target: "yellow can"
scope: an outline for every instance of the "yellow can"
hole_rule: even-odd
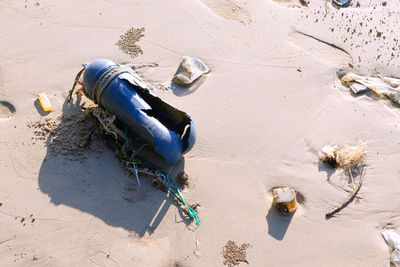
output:
[[[45,112],[50,112],[52,110],[52,106],[49,100],[49,99],[45,93],[41,93],[37,95],[37,98],[42,108]]]

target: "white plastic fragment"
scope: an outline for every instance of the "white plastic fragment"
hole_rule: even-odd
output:
[[[386,230],[382,232],[382,235],[386,241],[392,252],[391,255],[391,261],[395,267],[400,267],[400,235],[390,230]]]
[[[197,79],[204,74],[208,73],[211,69],[201,60],[197,58],[190,56],[183,56],[183,57],[179,66],[172,80],[174,82],[179,85],[183,86],[187,86],[189,85]]]
[[[348,73],[340,80],[347,85],[355,94],[363,92],[369,90],[373,91],[377,96],[382,97],[386,97],[396,103],[400,105],[400,79],[396,78],[381,76],[373,76],[371,77],[367,76],[363,76],[352,73]]]
[[[331,1],[340,7],[344,7],[349,5],[350,4],[350,0],[333,0]]]

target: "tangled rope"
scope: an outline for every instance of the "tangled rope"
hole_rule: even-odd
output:
[[[196,224],[200,226],[200,221],[198,217],[198,213],[194,210],[197,206],[196,204],[192,205],[188,205],[178,187],[170,175],[162,169],[157,166],[138,157],[138,153],[146,144],[143,145],[129,156],[128,149],[128,142],[127,127],[124,134],[115,124],[115,115],[112,115],[99,107],[95,107],[91,111],[100,123],[105,133],[111,135],[115,138],[115,141],[123,139],[123,144],[121,147],[121,152],[122,156],[120,156],[121,165],[131,173],[135,175],[139,186],[140,186],[139,173],[147,175],[153,178],[152,183],[155,187],[165,190],[171,193],[189,219],[195,220]]]
[[[129,156],[128,149],[128,129],[126,126],[124,132],[115,125],[116,116],[98,106],[89,108],[85,111],[92,114],[99,122],[105,134],[113,136],[116,144],[120,145],[118,141],[122,140],[123,144],[121,147],[121,156],[120,157],[121,165],[131,173],[135,175],[139,186],[140,186],[139,173],[147,175],[153,178],[152,183],[157,188],[167,191],[172,194],[185,215],[189,218],[195,221],[197,225],[200,225],[200,221],[198,217],[198,214],[195,210],[198,204],[188,205],[178,187],[169,174],[157,166],[140,158],[137,154],[146,144],[142,145],[139,149],[135,151]],[[82,87],[78,89],[81,93],[86,95],[83,84],[80,80],[82,75],[86,68],[87,64],[82,64],[83,68],[76,75],[72,88],[69,93],[67,101],[71,103],[72,101],[72,96],[78,83],[82,85]]]

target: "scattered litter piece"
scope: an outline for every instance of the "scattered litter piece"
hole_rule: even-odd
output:
[[[349,204],[355,198],[362,186],[363,180],[365,173],[365,169],[363,165],[363,162],[365,158],[367,145],[365,141],[361,141],[354,145],[341,146],[333,145],[325,146],[321,149],[322,153],[321,160],[326,163],[335,168],[343,168],[347,171],[349,178],[349,183],[351,183],[353,187],[351,192],[348,198],[341,205],[330,212],[326,213],[326,217],[329,218],[341,210]],[[357,187],[354,181],[353,172],[356,172],[359,178]]]
[[[234,267],[232,266],[238,265],[242,262],[249,264],[248,260],[246,258],[246,250],[251,247],[250,244],[246,243],[242,244],[240,247],[233,241],[231,240],[230,239],[224,247],[222,252],[225,259],[223,263],[229,267]]]
[[[42,108],[45,112],[50,112],[52,110],[52,106],[46,94],[45,93],[41,93],[37,95],[37,98]]]
[[[172,80],[175,83],[182,86],[188,86],[201,76],[211,71],[211,69],[201,60],[197,58],[190,56],[183,56],[183,57],[179,66]]]
[[[297,207],[297,203],[296,194],[295,190],[292,189],[288,187],[279,187],[281,188],[277,188],[273,189],[273,204],[280,212],[285,213],[292,213],[296,211]]]
[[[382,235],[390,248],[391,252],[391,261],[395,267],[400,267],[400,235],[390,230],[386,230],[382,232]]]
[[[366,143],[361,140],[358,144],[354,145],[341,146],[333,145],[324,146],[321,150],[322,152],[322,161],[327,163],[333,167],[339,167],[344,168],[342,167],[352,168],[361,163],[364,159],[366,152]]]
[[[351,89],[353,93],[358,94],[370,90],[380,97],[385,97],[396,103],[400,105],[400,79],[396,78],[382,76],[378,75],[369,77],[370,76],[363,76],[352,73],[348,73],[340,80],[345,84]]]
[[[352,0],[332,0],[333,3],[340,7],[346,7],[350,5],[351,1]]]

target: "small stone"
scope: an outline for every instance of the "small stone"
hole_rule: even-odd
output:
[[[184,172],[180,172],[177,176],[177,182],[182,185],[188,185],[188,181],[189,177],[186,172],[182,171]]]

